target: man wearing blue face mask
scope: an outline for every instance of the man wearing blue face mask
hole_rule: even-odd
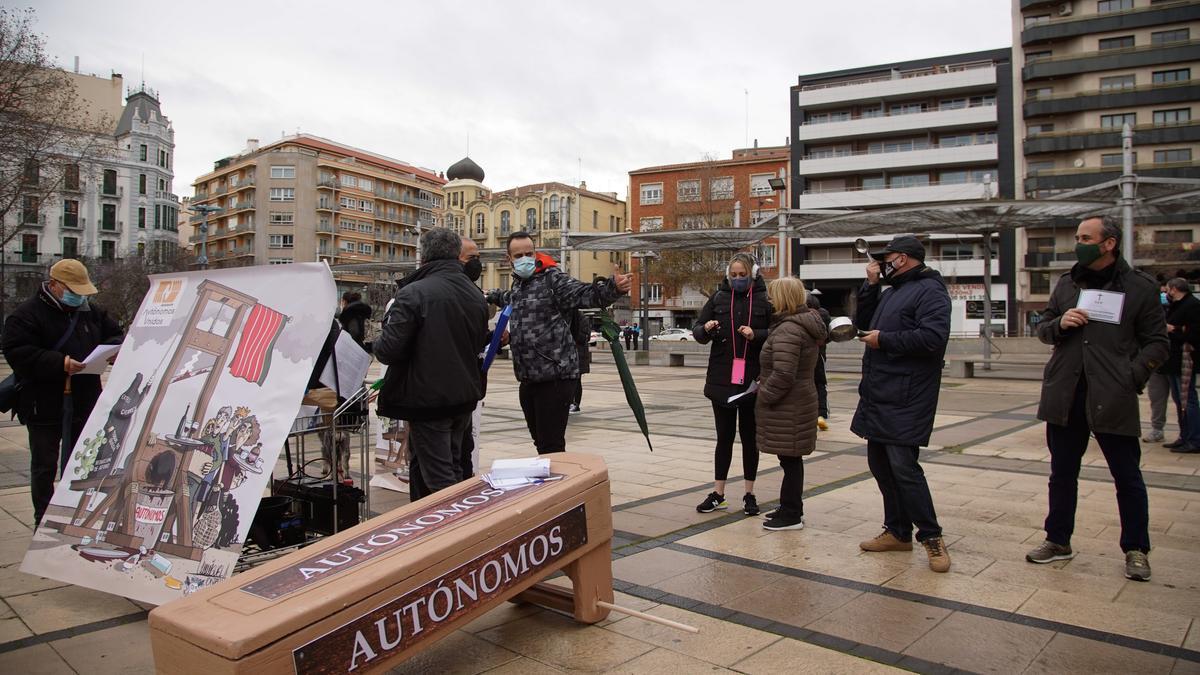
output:
[[[506,246],[514,277],[514,286],[510,291],[494,290],[487,294],[488,301],[499,306],[512,305],[512,313],[509,325],[509,340],[515,374],[520,383],[519,398],[529,431],[539,454],[565,451],[565,430],[580,371],[577,351],[570,326],[572,314],[578,309],[607,307],[630,290],[632,275],[620,273],[615,265],[613,277],[588,284],[574,279],[560,269],[552,258],[536,251],[532,236],[520,230],[509,235]]]
[[[73,259],[64,259],[51,266],[49,280],[43,283],[34,297],[24,302],[7,318],[0,348],[21,383],[16,412],[22,424],[27,427],[31,457],[31,497],[33,502],[35,523],[40,522],[52,496],[56,473],[64,468],[70,454],[60,452],[60,448],[72,449],[101,392],[100,375],[77,375],[84,367],[82,362],[98,344],[117,344],[124,338],[121,329],[106,313],[89,302],[88,297],[98,293],[83,264]],[[63,445],[64,397],[69,378],[73,406],[69,443]]]

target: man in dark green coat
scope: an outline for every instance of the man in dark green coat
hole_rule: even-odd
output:
[[[1125,576],[1136,581],[1150,580],[1147,491],[1140,471],[1139,418],[1138,396],[1148,379],[1168,356],[1168,339],[1156,281],[1146,273],[1132,269],[1120,256],[1121,230],[1111,218],[1087,217],[1078,226],[1076,236],[1077,264],[1059,279],[1038,328],[1040,340],[1055,347],[1045,370],[1038,418],[1047,422],[1047,442],[1051,457],[1048,515],[1045,522],[1046,540],[1026,556],[1028,562],[1043,563],[1074,557],[1070,544],[1077,501],[1077,483],[1082,457],[1093,433],[1115,480],[1122,529],[1120,543],[1126,559]]]

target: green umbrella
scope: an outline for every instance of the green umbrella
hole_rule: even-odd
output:
[[[602,312],[600,331],[602,335],[610,344],[614,360],[618,370],[626,398],[651,451],[654,451],[650,440],[644,406],[632,377],[624,352],[619,341],[620,329],[607,312]]]

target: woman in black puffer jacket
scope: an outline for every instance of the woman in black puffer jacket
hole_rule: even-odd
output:
[[[753,256],[738,252],[729,262],[724,280],[705,305],[693,330],[696,340],[702,344],[711,343],[709,363],[704,393],[712,402],[717,438],[715,453],[715,489],[696,509],[702,513],[727,508],[724,491],[732,456],[735,431],[741,438],[745,485],[744,510],[747,515],[757,515],[759,510],[753,490],[758,464],[755,416],[755,394],[748,394],[729,404],[729,397],[744,393],[759,375],[759,354],[768,331],[772,309],[766,294],[766,287]]]

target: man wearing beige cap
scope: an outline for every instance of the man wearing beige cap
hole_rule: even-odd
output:
[[[62,468],[101,392],[100,375],[77,375],[83,368],[82,362],[98,344],[117,344],[124,338],[121,329],[106,313],[88,302],[88,296],[98,293],[84,265],[76,259],[64,259],[51,266],[49,277],[34,296],[17,307],[6,319],[0,348],[21,384],[15,413],[27,428],[31,457],[31,496],[34,508],[35,523],[39,523],[53,493],[55,476]],[[72,404],[68,413],[63,410],[68,378]],[[71,435],[64,444],[64,429]]]

